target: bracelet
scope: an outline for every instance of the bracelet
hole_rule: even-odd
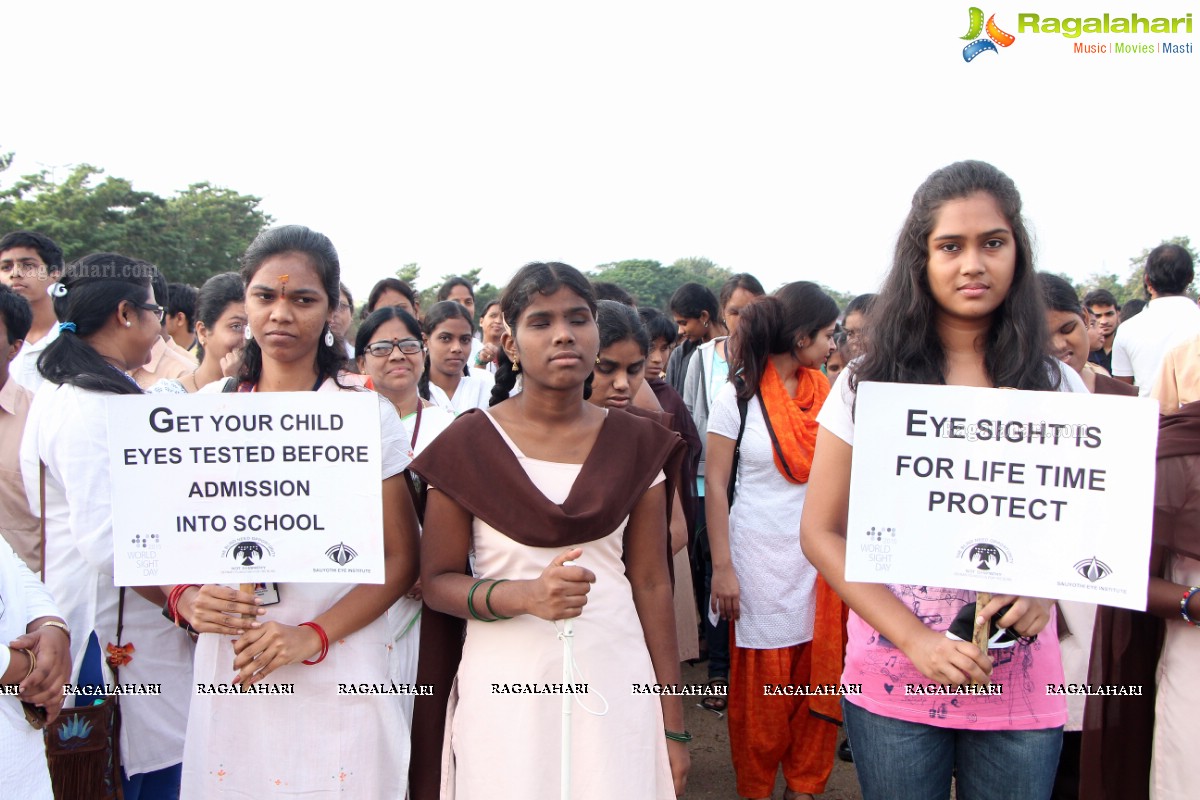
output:
[[[34,652],[30,649],[20,649],[19,652],[25,653],[30,662],[29,668],[26,675],[22,680],[22,682],[31,676],[36,668],[37,662]]]
[[[71,639],[71,635],[70,630],[66,623],[55,620],[51,620],[43,623],[38,627],[38,630],[48,627],[60,629],[67,637],[69,646]]]
[[[319,663],[325,659],[329,649],[329,641],[327,635],[321,626],[316,623],[311,621],[300,623],[298,627],[309,627],[317,633],[321,642],[321,651],[319,656],[314,660],[305,660],[301,662],[305,665],[314,665]]]
[[[1191,586],[1184,594],[1180,602],[1180,612],[1183,620],[1193,626],[1200,627],[1200,622],[1190,616],[1188,612],[1187,606],[1193,595],[1200,591],[1200,586]]]
[[[469,591],[467,601],[467,609],[472,618],[481,622],[493,622],[497,619],[488,619],[484,618],[477,613],[473,604],[473,597],[477,589],[483,584],[489,581],[486,579],[480,579],[475,582]]]
[[[505,620],[512,619],[512,617],[500,615],[492,608],[490,600],[492,592],[499,584],[507,581],[509,579],[499,579],[492,582],[492,583],[489,587],[485,596],[485,607],[490,614],[498,620]]]
[[[665,735],[668,740],[684,743],[688,743],[692,741],[693,737],[691,733],[687,731],[678,732],[665,729]]]
[[[167,610],[168,614],[176,626],[180,628],[180,618],[178,606],[184,592],[189,588],[203,588],[199,585],[195,584],[181,584],[175,586],[171,591],[167,603]]]

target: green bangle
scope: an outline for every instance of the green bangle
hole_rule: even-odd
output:
[[[512,619],[512,617],[501,615],[494,611],[491,605],[491,596],[492,592],[500,583],[507,582],[508,579],[496,579],[489,587],[485,596],[485,606],[488,612],[497,620],[505,620]]]
[[[497,621],[494,619],[486,619],[480,616],[476,611],[473,604],[473,597],[477,589],[483,584],[489,582],[485,579],[481,579],[476,581],[469,591],[467,601],[467,609],[472,618],[478,621],[485,622],[492,622]]]
[[[692,741],[693,737],[691,733],[686,731],[680,732],[675,732],[665,728],[665,735],[667,739],[678,742],[684,743],[688,743]]]

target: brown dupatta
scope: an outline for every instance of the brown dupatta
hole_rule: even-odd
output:
[[[677,433],[632,414],[607,413],[594,445],[564,503],[554,504],[532,483],[503,438],[481,410],[472,409],[461,416],[410,465],[413,471],[475,516],[521,544],[536,547],[565,547],[595,540],[611,534],[630,513],[661,470],[666,472],[668,497],[673,489],[685,448]]]
[[[1144,687],[1142,696],[1089,697],[1086,703],[1081,755],[1080,797],[1098,800],[1143,800],[1149,796],[1157,666],[1164,638],[1165,621],[1148,613],[1101,606],[1097,613],[1088,678],[1089,684],[1136,685]],[[1179,488],[1195,478],[1188,474],[1182,459],[1200,454],[1200,403],[1190,403],[1176,413],[1160,418],[1155,499],[1152,565],[1160,565],[1154,575],[1165,578],[1166,552],[1200,558],[1200,524],[1179,524],[1176,515]]]

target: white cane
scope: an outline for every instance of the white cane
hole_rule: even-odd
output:
[[[573,620],[566,619],[560,637],[563,642],[563,684],[561,748],[561,800],[569,800],[571,793],[571,752],[572,732],[571,728],[573,697],[566,689],[573,680]],[[565,561],[562,566],[574,566],[574,561]]]

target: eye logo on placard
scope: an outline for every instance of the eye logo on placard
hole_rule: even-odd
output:
[[[877,529],[874,525],[866,533],[866,537],[870,540],[876,542],[881,542],[886,534],[891,540],[895,540],[896,532],[894,528],[890,527],[881,527]]]
[[[1113,570],[1106,564],[1094,556],[1080,561],[1074,565],[1075,571],[1090,582],[1094,583],[1112,574]]]
[[[997,45],[1001,47],[1009,47],[1015,40],[1014,36],[1002,30],[996,25],[994,14],[988,18],[985,26],[983,11],[977,7],[969,7],[969,28],[967,34],[959,38],[966,40],[972,40],[962,49],[964,61],[969,62],[985,51],[998,52]],[[980,36],[986,31],[986,39]]]
[[[228,543],[222,552],[222,557],[227,557],[233,560],[238,567],[249,568],[258,566],[265,558],[274,556],[274,550],[268,542],[258,538],[234,540]]]
[[[329,548],[325,553],[333,562],[343,567],[358,556],[357,552],[342,542]]]

